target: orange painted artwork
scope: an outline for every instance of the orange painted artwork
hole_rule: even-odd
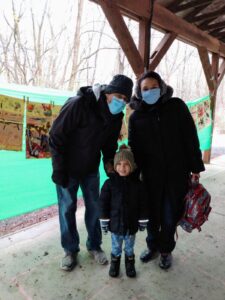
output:
[[[22,151],[22,141],[23,129],[24,109],[24,100],[19,99],[3,95],[0,95],[0,150]]]
[[[50,153],[48,140],[49,136],[49,131],[54,120],[58,114],[61,106],[51,104],[31,102],[27,102],[27,109],[26,140],[26,158],[48,158],[51,156]]]

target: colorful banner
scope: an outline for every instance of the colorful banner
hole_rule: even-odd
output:
[[[186,102],[187,105],[191,113],[195,123],[197,130],[200,143],[200,147],[202,151],[211,149],[212,135],[212,121],[210,105],[210,100],[209,96],[193,101],[190,101]]]
[[[22,140],[23,129],[24,107],[24,100],[19,99],[3,95],[0,95],[0,150],[7,150],[22,151]]]
[[[51,104],[32,102],[27,102],[27,107],[26,105],[27,111],[26,118],[27,122],[26,127],[26,158],[50,158],[50,153],[48,140],[49,136],[49,131],[54,120],[58,114],[62,106]]]

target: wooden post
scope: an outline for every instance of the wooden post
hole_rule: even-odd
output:
[[[149,69],[149,65],[150,47],[150,24],[149,20],[144,19],[139,21],[139,45],[138,47],[139,51],[144,63],[144,69],[147,70]]]
[[[210,98],[210,103],[212,115],[212,127],[211,142],[212,144],[214,126],[215,114],[216,101],[216,97],[218,86],[218,78],[219,76],[218,71],[219,59],[219,55],[215,53],[212,54],[212,64],[210,64],[208,53],[207,49],[202,47],[198,47],[198,50],[200,58],[205,75],[209,90]],[[203,152],[203,159],[205,163],[210,163],[211,155],[211,148]]]
[[[154,71],[164,56],[165,55],[172,44],[176,37],[176,34],[172,33],[166,33],[156,48],[152,53],[150,59],[150,65],[149,69],[153,71]]]

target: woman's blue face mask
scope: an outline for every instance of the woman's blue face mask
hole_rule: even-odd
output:
[[[156,103],[160,97],[160,88],[153,88],[155,89],[151,89],[144,91],[141,92],[143,101],[144,101],[148,104],[152,104],[151,105]]]
[[[111,102],[109,103],[108,104],[109,109],[112,114],[117,114],[123,111],[126,105],[125,101],[122,99],[116,98],[118,97],[113,96]]]

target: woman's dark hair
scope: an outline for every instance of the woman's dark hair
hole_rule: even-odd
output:
[[[138,79],[135,89],[135,93],[138,98],[142,98],[141,93],[141,83],[144,79],[148,78],[152,78],[156,79],[159,84],[160,89],[162,85],[162,80],[159,74],[153,71],[148,71],[144,73],[143,73],[139,79]]]

